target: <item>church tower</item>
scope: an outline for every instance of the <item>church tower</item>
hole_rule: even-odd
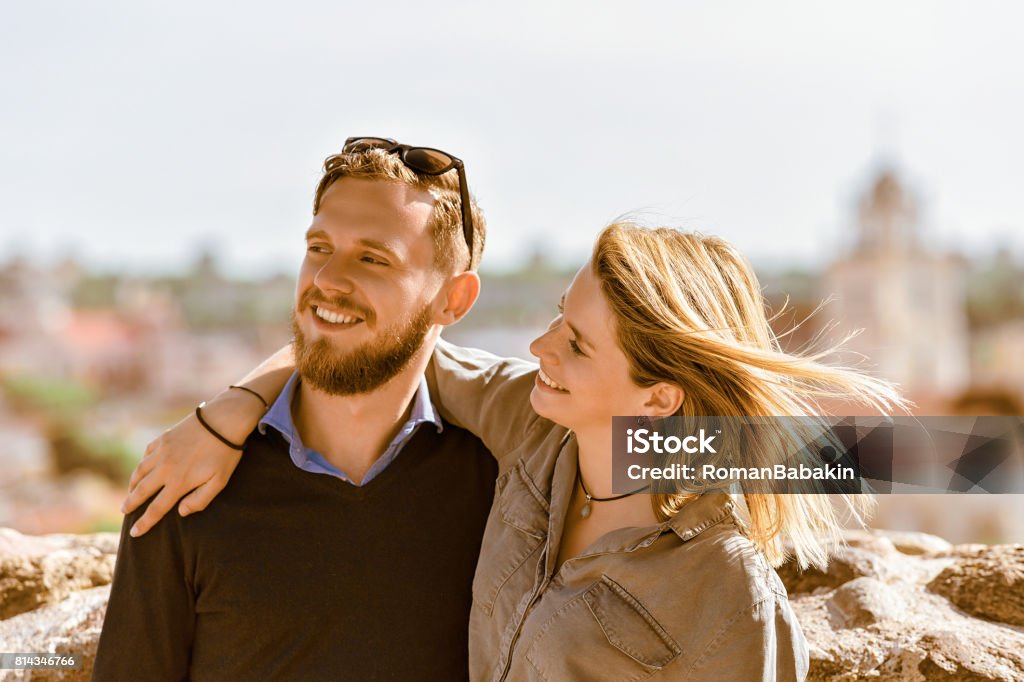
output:
[[[899,252],[906,253],[918,249],[918,209],[915,201],[904,188],[892,170],[886,168],[877,177],[869,190],[860,200],[858,214],[858,242],[857,249],[861,254],[887,252]]]
[[[857,231],[852,249],[828,268],[825,279],[826,293],[836,299],[828,310],[842,330],[863,329],[861,334],[847,344],[850,349],[868,356],[868,364],[878,376],[899,383],[908,396],[923,405],[936,404],[967,386],[969,382],[969,354],[965,302],[964,263],[960,257],[932,248],[926,235],[921,232],[917,202],[892,169],[882,169],[858,202],[856,217]]]

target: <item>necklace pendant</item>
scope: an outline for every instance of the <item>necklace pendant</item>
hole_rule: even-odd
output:
[[[591,513],[591,504],[589,499],[583,506],[580,511],[580,517],[585,519],[589,517]]]

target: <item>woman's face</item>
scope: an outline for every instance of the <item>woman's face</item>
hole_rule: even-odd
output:
[[[550,324],[547,331],[531,343],[530,350],[539,359],[540,371],[531,395],[531,404],[539,415],[578,432],[586,429],[611,427],[611,417],[649,414],[650,410],[644,408],[651,392],[634,384],[630,377],[628,360],[618,345],[613,314],[609,308],[589,260],[578,272],[560,302],[559,314]]]

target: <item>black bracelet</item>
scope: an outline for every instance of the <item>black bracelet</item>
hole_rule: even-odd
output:
[[[242,390],[251,394],[259,399],[266,409],[269,410],[270,406],[268,403],[259,393],[252,389],[245,386],[237,385],[231,385],[227,388],[232,389],[237,389]]]
[[[199,422],[207,431],[221,442],[232,449],[240,451],[244,449],[244,444],[240,445],[232,443],[210,426],[205,420],[202,415],[201,410],[207,403],[203,402],[196,407],[195,413]]]

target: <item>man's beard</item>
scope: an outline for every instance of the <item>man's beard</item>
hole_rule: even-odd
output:
[[[397,324],[383,330],[373,339],[347,352],[336,351],[329,338],[321,338],[309,343],[298,324],[297,313],[293,309],[291,322],[294,339],[294,352],[297,370],[301,378],[316,389],[331,395],[350,395],[370,392],[380,387],[403,371],[421,347],[430,328],[431,308],[429,303],[404,324]]]

